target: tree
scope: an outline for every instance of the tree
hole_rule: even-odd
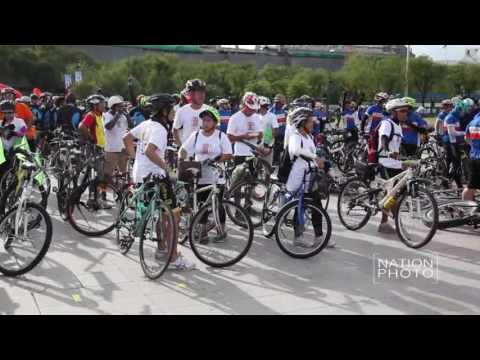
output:
[[[409,75],[415,89],[420,93],[422,105],[425,106],[425,102],[426,96],[428,92],[432,91],[434,85],[440,82],[444,73],[444,67],[440,64],[434,62],[430,57],[426,56],[420,56],[411,60],[410,65]]]

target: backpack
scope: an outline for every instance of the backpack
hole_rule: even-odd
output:
[[[288,150],[288,146],[283,152],[279,163],[278,176],[278,180],[283,183],[286,183],[288,179],[290,173],[294,162],[295,162],[296,158],[290,159],[289,151]],[[301,148],[303,148],[303,139],[301,139]]]
[[[377,164],[379,160],[379,154],[378,147],[380,139],[379,136],[379,130],[383,121],[391,121],[387,119],[383,119],[377,126],[369,138],[367,148],[367,156],[366,156],[368,164]],[[388,138],[387,146],[393,138],[394,134],[394,127],[391,123],[391,132]]]

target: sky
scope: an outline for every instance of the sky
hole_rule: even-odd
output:
[[[441,45],[411,45],[413,53],[417,55],[428,55],[435,60],[441,61],[450,60],[448,61],[456,60],[460,60],[464,55],[466,48],[480,48],[480,45],[449,45],[445,48]],[[256,46],[254,45],[240,45],[240,47],[252,49]],[[222,45],[225,46],[234,46],[232,45]]]

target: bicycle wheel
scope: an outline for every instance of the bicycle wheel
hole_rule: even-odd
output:
[[[262,225],[263,207],[265,198],[268,192],[269,184],[261,180],[253,180],[251,181],[246,181],[235,184],[232,188],[228,190],[228,194],[224,197],[231,201],[233,201],[247,212],[251,219],[252,225],[256,228]],[[231,208],[227,208],[229,218],[238,225],[243,225],[237,218],[236,213],[230,213]]]
[[[374,196],[371,192],[369,186],[364,182],[357,178],[353,178],[345,183],[342,188],[338,197],[337,207],[337,211],[340,221],[345,228],[354,231],[360,229],[367,224],[372,214],[371,204]]]
[[[118,216],[115,227],[116,227],[116,235],[117,245],[121,254],[126,255],[129,251],[133,244],[135,239],[134,235],[135,213],[135,209],[131,207],[128,203],[132,195],[132,191],[128,191],[123,197],[121,203]]]
[[[218,200],[218,214],[214,214],[212,207],[212,203],[207,204],[201,208],[192,220],[189,232],[189,239],[191,248],[197,258],[206,264],[213,267],[228,267],[240,261],[248,252],[253,241],[254,232],[252,223],[245,210],[238,205],[230,201]],[[221,214],[222,209],[226,213],[237,214],[236,217],[242,225],[237,225],[235,222],[226,220],[229,219],[224,214],[226,222],[224,228],[214,220],[218,217],[221,219]],[[207,226],[208,223],[215,223],[214,227],[210,229]]]
[[[161,204],[151,212],[147,213],[144,218],[140,237],[139,250],[140,261],[142,269],[147,277],[153,280],[159,278],[165,271],[168,267],[171,261],[173,253],[177,243],[177,236],[175,220],[172,210],[164,204]]]
[[[470,221],[477,218],[476,212],[478,208],[478,203],[471,201],[464,201],[460,200],[458,201],[452,201],[438,205],[438,222],[437,229],[443,229],[462,226],[470,223]],[[431,227],[433,222],[434,211],[431,209],[426,212],[424,221],[426,226]]]
[[[283,207],[278,214],[275,229],[275,235],[277,243],[282,251],[291,257],[304,259],[314,256],[322,251],[326,246],[331,236],[332,227],[330,218],[327,212],[321,207],[306,199],[304,203],[303,214],[300,210],[300,201],[297,199],[290,202]],[[301,242],[296,239],[295,233],[301,234]]]
[[[18,207],[11,208],[0,220],[0,272],[7,276],[13,277],[21,275],[28,272],[38,265],[45,255],[50,245],[52,237],[52,226],[51,219],[45,209],[38,205],[33,203],[26,203],[25,208],[20,216],[18,226],[18,233],[15,235],[15,223]]]
[[[434,236],[438,226],[438,206],[432,194],[419,186],[412,184],[412,190],[404,192],[399,198],[395,218],[396,232],[402,242],[409,247],[417,249],[426,245]],[[425,222],[427,211],[431,212],[430,223]]]
[[[0,198],[0,214],[3,214],[16,205],[23,191],[24,187],[20,187],[17,192],[17,181],[13,181],[10,185]],[[33,184],[33,189],[32,189],[30,202],[37,204],[42,207],[46,209],[48,202],[48,196],[47,192],[45,188],[34,181]]]
[[[112,185],[102,185],[98,178],[84,184],[78,187],[73,191],[68,200],[67,209],[68,221],[75,230],[84,235],[89,236],[101,236],[106,234],[114,229],[122,197],[121,193],[116,190]]]
[[[11,184],[11,183],[16,181],[16,175],[15,177],[16,170],[13,166],[12,168],[8,169],[3,175],[0,180],[0,193],[3,194],[8,188]]]
[[[282,193],[284,196],[284,190],[276,183],[272,183],[265,198],[263,209],[262,220],[262,225],[263,235],[267,237],[271,237],[274,233],[275,222],[276,224],[275,218],[277,214],[283,205],[282,201]]]

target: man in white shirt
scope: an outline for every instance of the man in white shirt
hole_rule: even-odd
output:
[[[270,106],[270,100],[266,97],[260,97],[259,100],[260,107],[259,112],[259,117],[262,125],[263,137],[263,144],[265,156],[265,159],[271,166],[273,161],[273,148],[275,140],[279,126],[277,118],[273,113],[268,111]]]
[[[190,135],[200,129],[200,121],[199,114],[206,109],[206,105],[204,104],[206,96],[206,85],[204,81],[197,79],[187,81],[186,88],[191,99],[191,103],[179,108],[175,115],[173,126],[173,134],[175,142],[179,147],[187,140]]]
[[[113,96],[109,98],[108,103],[109,111],[104,114],[105,140],[105,172],[106,180],[110,183],[112,179],[113,172],[117,166],[122,177],[127,173],[127,167],[128,157],[126,153],[123,138],[129,129],[127,117],[125,114],[124,101],[122,97],[118,96]]]
[[[263,132],[260,118],[257,113],[259,106],[259,100],[257,94],[250,92],[246,92],[242,100],[243,109],[233,115],[230,119],[227,131],[228,138],[234,145],[234,159],[235,165],[242,164],[248,156],[252,156],[253,155],[250,147],[242,143],[241,141],[246,141],[257,147],[263,136]]]

